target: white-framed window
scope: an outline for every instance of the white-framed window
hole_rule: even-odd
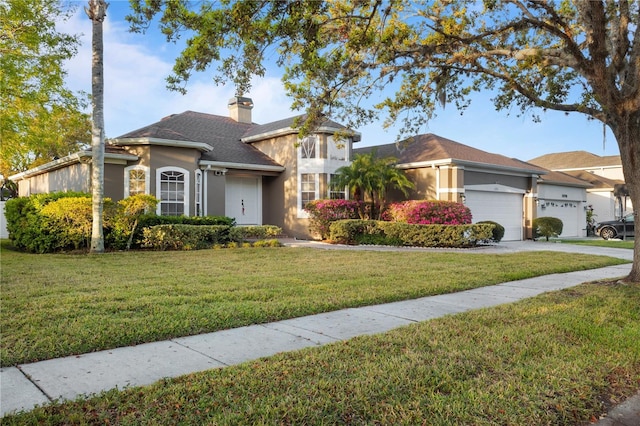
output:
[[[300,154],[302,159],[313,159],[317,158],[318,144],[318,137],[315,135],[311,135],[303,138],[300,143]]]
[[[124,170],[124,198],[134,195],[143,194],[149,194],[150,190],[149,167],[138,165],[126,167]]]
[[[301,173],[300,176],[300,188],[299,205],[302,216],[306,217],[305,214],[304,209],[307,203],[314,200],[318,199],[318,174],[312,173]]]
[[[329,136],[327,142],[327,150],[328,154],[327,156],[329,160],[342,161],[347,161],[348,154],[347,151],[347,147],[349,144],[349,140],[346,139],[337,141],[331,136]]]
[[[203,216],[203,205],[202,200],[203,202],[203,175],[202,171],[198,169],[194,172],[195,182],[195,216]]]
[[[158,215],[189,215],[189,172],[184,169],[176,167],[163,167],[156,170],[156,196],[160,201],[157,208]]]
[[[346,187],[342,187],[338,188],[332,183],[337,175],[335,174],[329,174],[328,191],[328,199],[347,199],[347,194]]]

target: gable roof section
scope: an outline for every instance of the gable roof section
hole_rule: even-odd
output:
[[[529,160],[530,163],[543,167],[550,170],[559,170],[580,169],[602,167],[621,167],[621,159],[619,155],[607,156],[600,156],[584,151],[569,151],[571,152],[554,153],[548,154]]]
[[[578,171],[567,171],[563,172],[563,173],[589,183],[593,189],[597,189],[614,190],[615,185],[619,185],[624,184],[624,181],[615,179],[611,179],[586,171],[580,170]]]
[[[299,132],[297,125],[304,122],[306,115],[296,116],[261,125],[252,126],[242,137],[242,141],[246,143],[250,143],[255,141],[277,136],[295,133]],[[338,131],[347,131],[347,128],[343,125],[326,118],[314,131],[328,133],[334,133]],[[360,133],[349,131],[353,136],[355,141],[360,141]]]
[[[524,162],[520,160],[484,151],[432,134],[423,134],[396,143],[355,149],[354,154],[366,153],[376,150],[378,157],[394,157],[398,159],[398,168],[413,168],[424,167],[434,164],[446,162],[454,162],[461,165],[492,166],[490,167],[535,174],[545,174],[549,171],[535,165]]]
[[[200,148],[204,153],[200,159],[207,162],[230,164],[235,163],[245,165],[252,165],[282,168],[276,162],[253,146],[241,143],[241,136],[256,124],[240,123],[228,117],[189,111],[179,114],[175,114],[164,118],[160,121],[115,138],[112,142],[119,145],[148,144],[155,144],[179,146],[188,146],[194,148]],[[206,150],[205,145],[211,148]]]
[[[543,175],[538,178],[538,183],[555,184],[565,186],[569,186],[586,188],[590,188],[594,185],[590,181],[582,179],[568,172],[549,171],[546,175]],[[592,174],[587,172],[583,172],[589,175],[596,176]]]

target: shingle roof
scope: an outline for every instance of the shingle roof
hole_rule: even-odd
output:
[[[552,170],[558,170],[584,168],[615,166],[621,166],[621,159],[619,155],[609,156],[600,156],[584,151],[569,151],[571,152],[554,153],[548,154],[529,160],[530,163]]]
[[[252,127],[260,127],[255,124],[240,123],[228,117],[189,111],[168,116],[157,122],[125,134],[115,139],[126,139],[153,138],[206,143],[212,147],[213,151],[203,154],[202,160],[221,162],[275,166],[280,166],[268,156],[252,146],[241,142],[242,135]]]
[[[251,138],[260,135],[275,132],[282,130],[294,129],[305,121],[306,116],[305,114],[296,116],[261,125],[256,125],[247,130],[245,134],[241,137],[246,138]],[[319,125],[322,127],[327,127],[340,130],[347,127],[328,119],[326,119]]]
[[[602,189],[613,189],[615,185],[624,184],[624,181],[615,179],[611,179],[585,171],[565,171],[564,174],[570,175],[574,177],[583,181],[589,182],[593,188]]]
[[[548,173],[539,177],[538,181],[542,183],[557,183],[565,185],[577,186],[582,187],[592,187],[593,185],[590,181],[576,177],[571,174],[567,172],[549,171]],[[586,174],[591,175],[591,173],[585,172]]]
[[[522,161],[517,159],[487,152],[432,134],[423,134],[396,143],[355,149],[353,153],[368,153],[375,149],[379,157],[394,157],[398,159],[398,164],[418,163],[450,159],[505,167],[543,173],[547,173],[545,169]]]

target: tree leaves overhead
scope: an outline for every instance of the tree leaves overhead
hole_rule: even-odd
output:
[[[64,62],[77,53],[78,37],[57,32],[55,24],[70,17],[72,10],[64,8],[58,0],[9,0],[0,4],[0,102],[1,106],[0,133],[1,140],[0,153],[0,171],[5,177],[51,160],[56,156],[65,156],[88,141],[89,129],[88,117],[80,111],[85,105],[84,100],[65,88],[64,80],[65,76]]]
[[[132,0],[134,14],[129,18],[134,28],[141,30],[159,13],[162,31],[172,40],[184,33],[190,36],[187,47],[177,62],[169,81],[170,87],[182,90],[192,71],[203,71],[212,63],[218,65],[213,77],[216,83],[233,82],[241,95],[249,90],[251,76],[264,76],[266,62],[274,62],[285,68],[284,80],[295,107],[318,109],[355,127],[377,119],[382,110],[390,123],[407,116],[405,133],[414,134],[423,122],[433,117],[436,106],[450,104],[464,110],[470,91],[499,89],[495,102],[499,110],[516,104],[522,112],[534,106],[570,112],[575,111],[606,121],[599,87],[613,79],[622,96],[633,97],[638,84],[638,42],[633,39],[638,20],[638,2],[606,2],[607,11],[599,11],[594,2],[487,1],[468,0],[448,1],[298,1],[276,2],[271,1],[199,2],[200,10],[190,10],[191,3],[184,0],[172,2]],[[367,100],[379,98],[384,89],[392,89],[393,95],[378,100],[374,109]],[[606,71],[604,76],[597,72],[598,60]],[[605,46],[590,42],[597,39],[607,41]]]

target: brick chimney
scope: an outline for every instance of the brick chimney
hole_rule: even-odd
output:
[[[228,105],[230,116],[231,118],[240,123],[245,123],[252,124],[252,116],[251,111],[253,107],[253,103],[251,99],[246,97],[235,97],[230,99]]]

